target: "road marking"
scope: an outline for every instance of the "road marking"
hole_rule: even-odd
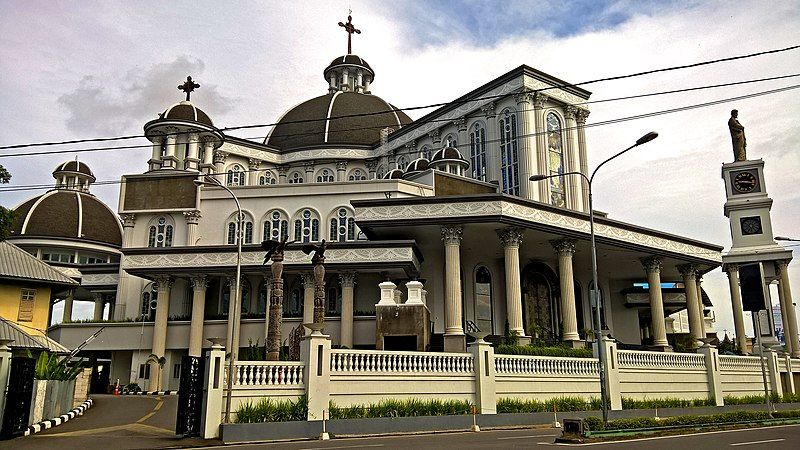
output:
[[[141,423],[152,417],[162,407],[163,403],[164,403],[162,398],[160,397],[156,397],[157,403],[152,411],[144,416],[137,420],[136,423]]]
[[[558,437],[561,435],[555,434],[552,434],[548,435],[531,435],[519,436],[505,437],[501,437],[497,438],[498,440],[502,440],[523,439],[537,438],[546,437]]]
[[[764,440],[758,441],[752,441],[748,442],[734,443],[730,444],[730,446],[737,446],[750,445],[768,443],[785,441],[785,439],[781,438],[779,439]]]
[[[374,447],[382,447],[385,445],[381,444],[374,444],[370,445],[366,445],[344,446],[321,447],[306,448],[302,449],[303,450],[314,450],[337,449],[359,448]]]
[[[174,431],[144,424],[139,424],[135,423],[94,429],[48,434],[39,434],[33,435],[38,438],[57,437],[74,437],[81,436],[104,435],[111,432],[124,430],[129,431],[138,432],[146,434],[155,434],[174,435]]]

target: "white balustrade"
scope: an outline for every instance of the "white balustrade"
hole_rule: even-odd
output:
[[[760,358],[756,356],[719,355],[720,365],[720,370],[725,371],[761,372]]]
[[[333,349],[331,353],[331,373],[338,373],[352,372],[369,373],[469,373],[473,373],[473,358],[472,354],[456,353],[407,352],[354,350]]]
[[[240,361],[235,363],[234,374],[234,386],[292,386],[303,385],[303,374],[304,364],[301,362],[285,361],[274,362],[270,361]]]
[[[497,374],[549,374],[572,375],[589,375],[596,376],[599,372],[598,359],[588,358],[573,358],[530,356],[506,355],[495,355],[495,370]]]
[[[705,357],[701,354],[653,352],[645,351],[623,350],[618,350],[618,357],[619,367],[632,369],[639,368],[683,369],[705,369]]]

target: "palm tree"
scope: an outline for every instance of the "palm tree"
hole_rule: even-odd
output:
[[[166,364],[166,358],[163,356],[159,357],[157,354],[151,353],[148,358],[147,363],[153,363],[159,365],[159,371],[157,379],[157,385],[153,390],[157,391],[160,390],[161,384],[161,377],[163,370],[164,365]]]

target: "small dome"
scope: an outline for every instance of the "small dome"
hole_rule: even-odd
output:
[[[456,161],[460,160],[466,162],[466,160],[463,156],[459,150],[453,147],[445,147],[435,152],[431,159],[431,163],[442,161]]]
[[[177,103],[166,109],[160,116],[160,120],[177,120],[197,122],[213,128],[213,124],[210,118],[205,112],[198,108],[189,101],[183,101]]]
[[[327,79],[331,70],[344,66],[364,69],[368,71],[374,79],[374,72],[370,66],[365,60],[358,56],[353,54],[346,55],[335,58],[324,71],[325,77]]]
[[[118,217],[108,206],[91,194],[74,190],[59,190],[50,191],[42,195],[32,198],[15,208],[14,221],[11,228],[11,239],[25,236],[34,237],[51,237],[75,240],[83,240],[105,244],[119,248],[122,243],[122,228]]]
[[[405,170],[405,174],[406,176],[417,173],[422,172],[429,169],[429,161],[425,158],[421,157],[414,160],[409,164]]]
[[[55,178],[58,179],[62,176],[83,176],[87,178],[93,183],[96,179],[88,165],[78,160],[70,160],[58,165],[52,173]]]
[[[399,169],[392,169],[384,175],[383,179],[402,179],[404,173],[403,170]]]

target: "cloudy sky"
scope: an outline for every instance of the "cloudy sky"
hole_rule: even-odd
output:
[[[327,91],[321,72],[330,60],[346,51],[346,35],[337,24],[352,7],[354,22],[363,34],[354,37],[354,51],[369,61],[377,75],[372,91],[402,108],[451,100],[523,63],[573,83],[606,77],[800,45],[800,2],[774,1],[746,6],[736,2],[596,1],[325,1],[315,2],[113,1],[89,2],[0,0],[0,93],[0,145],[136,134],[141,133],[142,125],[182,97],[175,86],[190,73],[202,86],[191,98],[209,114],[218,126],[271,123],[294,104]],[[661,134],[655,141],[603,168],[595,183],[596,206],[615,218],[730,247],[730,230],[722,212],[725,197],[720,164],[733,160],[726,122],[731,108],[738,108],[748,141],[748,157],[766,160],[767,189],[774,200],[772,215],[775,234],[800,237],[800,190],[796,188],[800,166],[800,89],[671,114],[586,129],[591,164],[596,164],[652,129]],[[800,73],[800,49],[772,55],[623,80],[586,85],[594,100]],[[589,124],[800,84],[800,76],[774,81],[590,105]],[[100,180],[118,180],[121,174],[146,171],[148,148],[81,153]],[[0,163],[13,173],[13,186],[50,183],[52,168],[75,154],[5,157],[0,149]],[[725,275],[719,269],[705,276],[704,286],[717,306],[718,328],[733,330]],[[13,208],[36,191],[0,192],[0,204]],[[117,205],[117,186],[96,186],[93,191],[113,207]],[[795,300],[800,298],[800,263],[794,263],[791,272]],[[237,135],[260,140],[270,129],[261,127]],[[88,304],[76,309],[76,314],[92,314]],[[81,149],[93,145],[79,144],[58,149]],[[143,145],[141,139],[113,145]],[[414,118],[426,111],[411,111]]]

